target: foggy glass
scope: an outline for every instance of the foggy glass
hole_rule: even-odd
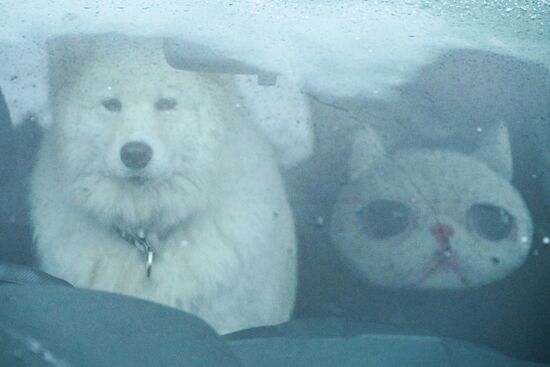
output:
[[[184,3],[174,1],[152,4],[123,1],[117,4],[49,2],[44,7],[0,1],[0,14],[9,14],[0,23],[0,86],[5,104],[0,104],[1,261],[37,267],[29,225],[29,181],[44,128],[52,124],[48,86],[47,41],[63,35],[118,33],[134,36],[162,36],[165,60],[175,69],[235,76],[240,101],[263,138],[269,143],[278,164],[294,220],[298,251],[298,281],[293,320],[337,318],[391,327],[395,334],[441,336],[462,340],[493,349],[518,360],[550,363],[550,152],[550,39],[549,35],[550,5],[546,0],[458,1],[254,1]],[[167,98],[154,104],[158,110],[170,110],[175,102]],[[119,101],[107,100],[105,108],[120,111]]]

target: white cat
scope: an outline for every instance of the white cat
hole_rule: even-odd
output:
[[[77,286],[115,292],[147,299],[189,311],[205,319],[220,333],[256,326],[279,323],[289,319],[293,308],[296,283],[296,255],[293,221],[281,179],[270,149],[241,114],[232,77],[187,72],[171,68],[164,60],[161,39],[100,35],[57,39],[50,44],[50,96],[54,123],[46,132],[32,180],[32,220],[40,265],[44,270]]]
[[[351,181],[341,192],[333,214],[331,234],[333,243],[345,262],[366,281],[376,286],[393,288],[440,289],[459,289],[484,285],[503,278],[522,265],[530,251],[533,228],[528,210],[519,194],[509,181],[512,176],[512,162],[507,128],[502,124],[498,124],[481,145],[480,149],[471,156],[456,152],[441,150],[406,150],[387,154],[375,133],[367,127],[356,138],[351,157]]]

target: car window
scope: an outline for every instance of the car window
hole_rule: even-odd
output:
[[[221,334],[298,319],[335,317],[390,326],[406,334],[448,337],[475,343],[521,360],[550,363],[549,314],[550,209],[550,46],[548,28],[550,5],[547,1],[293,1],[245,0],[201,3],[165,2],[70,3],[55,1],[17,4],[0,0],[0,89],[6,105],[0,104],[2,164],[0,227],[0,260],[32,266],[81,287],[134,296],[192,313],[206,320]]]

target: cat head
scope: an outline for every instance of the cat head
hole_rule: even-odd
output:
[[[371,285],[389,288],[442,289],[461,289],[488,284],[505,277],[522,265],[530,251],[532,236],[532,224],[529,212],[520,195],[509,182],[512,176],[512,164],[508,133],[504,124],[498,124],[486,137],[474,155],[442,150],[406,150],[388,154],[374,132],[366,127],[356,136],[350,161],[351,181],[342,190],[334,210],[331,226],[332,241],[344,262]]]

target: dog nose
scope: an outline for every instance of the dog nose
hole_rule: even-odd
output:
[[[121,147],[120,154],[120,158],[125,166],[131,169],[141,169],[147,166],[148,162],[151,160],[153,152],[152,148],[147,144],[143,142],[128,142]]]

